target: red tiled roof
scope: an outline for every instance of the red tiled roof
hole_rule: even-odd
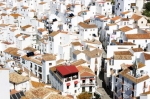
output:
[[[68,66],[60,66],[56,67],[57,71],[59,71],[61,74],[63,76],[71,74],[76,73],[78,72],[78,68],[77,70],[76,66],[72,65]]]

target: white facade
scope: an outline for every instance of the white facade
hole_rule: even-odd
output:
[[[5,69],[0,69],[0,75],[1,79],[4,79],[0,81],[0,87],[1,85],[0,92],[1,92],[0,97],[2,97],[2,99],[7,99],[5,98],[9,99],[10,97],[10,93],[9,80],[9,70]],[[5,75],[5,76],[4,77],[4,75]]]

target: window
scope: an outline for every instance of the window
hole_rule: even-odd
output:
[[[49,63],[49,65],[52,65],[52,63]]]
[[[143,24],[143,21],[140,22]]]
[[[85,83],[85,80],[83,80],[82,83]]]
[[[22,63],[25,64],[25,60],[23,59],[22,58]]]
[[[124,22],[124,25],[126,25],[126,22]]]
[[[76,93],[76,90],[73,92]]]
[[[85,92],[85,87],[82,87],[82,92]]]
[[[77,84],[74,84],[74,87],[77,87]]]

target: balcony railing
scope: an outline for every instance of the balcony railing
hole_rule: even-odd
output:
[[[72,80],[78,79],[78,77],[72,77]]]
[[[83,83],[80,85],[85,86],[95,86],[95,84],[93,83]]]
[[[41,73],[42,71],[43,70],[39,70],[37,71]]]
[[[71,78],[67,78],[66,77],[65,82],[70,81],[71,81]]]

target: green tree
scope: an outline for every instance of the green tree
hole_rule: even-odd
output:
[[[149,11],[150,11],[150,2],[149,2],[145,4],[145,9]]]
[[[91,99],[92,95],[93,94],[86,92],[84,92],[80,94],[77,96],[77,99]]]
[[[111,0],[111,2],[114,6],[115,3],[115,0]]]

